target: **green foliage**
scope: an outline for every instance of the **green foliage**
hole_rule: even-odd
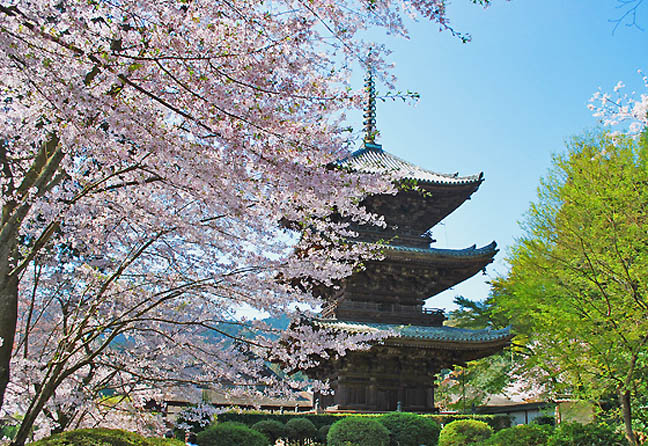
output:
[[[270,441],[266,436],[240,423],[230,422],[218,423],[197,434],[197,442],[199,446],[270,446]]]
[[[270,439],[271,443],[274,444],[279,438],[283,438],[287,437],[288,432],[285,425],[278,421],[274,420],[263,420],[254,424],[251,428],[263,434]]]
[[[134,433],[121,430],[109,429],[80,429],[57,434],[29,444],[35,446],[160,446],[159,440],[149,439]],[[174,443],[164,443],[170,446]]]
[[[496,433],[485,443],[489,446],[545,446],[548,438],[552,432],[552,427],[547,425],[529,424],[527,425],[523,424],[504,429]]]
[[[267,420],[275,420],[283,424],[285,424],[292,419],[297,418],[305,418],[311,421],[318,429],[322,426],[331,424],[340,419],[340,416],[328,414],[303,414],[292,412],[286,412],[281,414],[268,411],[250,410],[244,411],[232,411],[223,413],[217,415],[217,422],[233,421],[238,422],[251,426],[260,421]]]
[[[441,430],[439,437],[438,446],[482,446],[485,442],[493,433],[493,429],[487,424],[483,422],[475,420],[458,420],[450,423]]]
[[[462,296],[456,296],[453,303],[459,307],[455,310],[451,311],[446,325],[463,328],[480,329],[487,328],[500,329],[508,326],[510,322],[507,316],[497,311],[494,297],[492,294],[483,301],[472,301]]]
[[[421,446],[419,445],[434,446],[437,444],[439,433],[441,429],[440,425],[431,419],[422,417],[412,413],[394,412],[378,418],[378,421],[387,428],[390,434],[390,446]]]
[[[510,372],[516,363],[512,360],[510,352],[504,351],[482,359],[469,362],[466,367],[456,366],[453,370],[439,374],[439,386],[435,394],[435,400],[439,408],[447,410],[455,410],[460,412],[469,413],[473,408],[484,405],[489,395],[501,393],[510,382]]]
[[[550,437],[546,446],[626,446],[628,444],[623,435],[614,431],[606,425],[602,424],[589,424],[585,425],[574,423],[561,423]]]
[[[299,417],[301,418],[294,418],[288,421],[285,426],[289,439],[297,442],[301,445],[305,444],[306,441],[310,439],[317,439],[318,431],[314,424],[307,418]]]
[[[0,428],[0,439],[7,438],[11,440],[13,440],[15,436],[18,431],[19,427],[18,425],[5,425]]]
[[[184,446],[185,442],[181,440],[174,438],[161,438],[155,437],[153,438],[148,438],[149,442],[154,446]]]
[[[544,415],[534,418],[531,422],[531,424],[555,426],[555,417],[550,415]]]
[[[421,415],[421,416],[432,419],[436,422],[443,426],[457,420],[474,420],[481,421],[489,425],[495,432],[511,426],[512,418],[507,415]]]
[[[376,419],[382,416],[381,414],[346,414],[342,413],[334,414],[303,414],[292,412],[287,412],[282,414],[274,413],[269,411],[249,410],[243,411],[234,411],[218,414],[217,419],[218,422],[234,421],[250,426],[262,420],[275,420],[285,424],[290,420],[296,418],[305,418],[311,421],[315,426],[318,429],[325,425],[331,425],[341,419],[352,416],[372,419]],[[458,419],[475,419],[486,422],[496,431],[511,426],[511,420],[509,416],[503,415],[448,415],[424,414],[420,416],[433,420],[440,425],[444,425]]]
[[[525,234],[516,244],[509,259],[511,266],[509,277],[496,281],[498,307],[510,317],[517,334],[516,343],[526,345],[529,356],[526,366],[556,393],[595,400],[611,394],[621,397],[624,405],[629,407],[633,398],[648,393],[648,336],[648,177],[648,143],[602,133],[572,140],[568,153],[554,157],[552,169],[538,189],[538,201],[530,207],[523,226]]]
[[[327,435],[330,429],[331,425],[323,425],[325,426],[321,426],[318,430],[318,439],[322,444],[326,444],[326,441]]]
[[[389,431],[380,423],[374,419],[359,417],[349,417],[338,421],[332,425],[327,435],[327,446],[389,446]]]
[[[439,386],[435,393],[435,401],[438,407],[447,410],[455,410],[466,413],[474,407],[484,405],[489,395],[501,393],[511,382],[512,370],[524,359],[516,349],[508,348],[506,350],[478,360],[469,362],[466,367],[455,366],[454,370],[444,372],[439,374]],[[488,328],[501,329],[511,324],[509,318],[499,310],[495,304],[496,298],[495,291],[491,291],[489,297],[481,302],[475,302],[460,296],[455,297],[454,302],[459,308],[450,313],[447,325],[461,328],[478,329]]]

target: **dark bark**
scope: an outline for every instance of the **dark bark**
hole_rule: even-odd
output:
[[[52,396],[60,383],[61,379],[55,378],[60,376],[62,366],[57,365],[51,373],[53,376],[38,390],[40,390],[25,414],[15,438],[10,444],[10,446],[23,446],[30,434],[37,417],[43,409],[43,408],[46,403]]]
[[[632,428],[632,423],[631,402],[631,398],[630,391],[626,390],[619,393],[619,399],[621,404],[625,429],[625,434],[628,441],[632,446],[639,446],[638,440]]]
[[[31,188],[37,188],[37,196],[44,194],[48,184],[54,176],[64,156],[62,149],[59,145],[59,138],[55,135],[50,135],[48,140],[42,144],[30,168],[26,173],[19,186],[15,189],[16,199],[3,205],[0,221],[0,337],[2,337],[2,346],[0,346],[0,408],[2,407],[6,390],[10,376],[10,364],[15,336],[18,310],[18,278],[22,271],[44,245],[57,227],[54,223],[50,223],[36,241],[27,255],[21,257],[18,248],[19,232],[23,221],[31,207],[30,201],[21,201]]]
[[[17,309],[18,281],[16,275],[11,273],[13,265],[10,259],[14,258],[17,254],[16,249],[16,242],[15,239],[0,247],[0,336],[2,339],[2,344],[0,347],[0,407],[2,407],[5,393],[10,377],[10,361],[14,342],[17,319]]]

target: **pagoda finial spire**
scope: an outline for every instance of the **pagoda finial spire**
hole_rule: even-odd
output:
[[[363,115],[364,121],[363,120],[365,134],[364,139],[364,143],[365,147],[376,148],[380,148],[380,145],[376,145],[375,138],[378,132],[376,128],[376,94],[375,83],[373,77],[373,68],[371,65],[371,50],[369,54],[367,66],[367,75],[365,81],[365,89],[367,100]]]

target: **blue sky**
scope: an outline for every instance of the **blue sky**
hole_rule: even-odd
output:
[[[419,91],[422,99],[414,106],[396,102],[378,103],[377,126],[381,133],[378,140],[385,150],[430,170],[447,173],[458,171],[462,176],[484,171],[485,181],[474,196],[433,230],[437,247],[463,248],[476,243],[479,247],[496,240],[501,250],[485,275],[479,275],[428,301],[428,306],[452,309],[453,296],[460,295],[473,299],[484,299],[488,293],[488,280],[506,272],[506,250],[521,233],[518,223],[535,197],[537,185],[550,166],[551,155],[565,150],[565,140],[597,127],[598,123],[587,108],[587,101],[598,88],[611,92],[618,81],[623,79],[629,90],[641,88],[641,78],[637,70],[648,72],[648,4],[640,5],[638,21],[647,31],[621,26],[613,33],[613,20],[622,14],[613,0],[494,0],[490,8],[484,9],[465,0],[454,0],[448,9],[451,22],[457,30],[472,33],[473,41],[465,45],[446,32],[438,33],[438,27],[426,22],[410,23],[411,39],[385,40],[393,51],[389,58],[395,65],[399,89]],[[359,122],[348,122],[358,129],[362,126]],[[379,83],[378,90],[387,91]]]

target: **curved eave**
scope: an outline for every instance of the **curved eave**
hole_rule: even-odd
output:
[[[509,327],[499,330],[485,329],[475,330],[444,326],[436,327],[381,323],[374,323],[350,321],[333,319],[316,319],[312,322],[317,326],[324,328],[351,333],[369,333],[390,332],[390,336],[383,340],[384,345],[411,345],[424,348],[472,350],[488,349],[507,345],[513,337]]]
[[[369,147],[365,147],[354,152],[348,157],[337,162],[338,165],[360,173],[375,174],[385,174],[394,175],[401,181],[415,181],[422,185],[464,186],[469,185],[474,185],[476,190],[483,180],[483,172],[474,175],[464,176],[458,176],[458,173],[450,174],[445,174],[436,172],[422,168],[381,149],[380,146],[373,145]]]
[[[405,253],[409,255],[415,255],[428,258],[441,259],[447,259],[473,261],[479,260],[492,259],[498,251],[497,247],[497,243],[494,241],[478,249],[475,244],[470,247],[461,249],[420,248],[395,245],[385,245],[384,250],[386,255],[392,254]]]

